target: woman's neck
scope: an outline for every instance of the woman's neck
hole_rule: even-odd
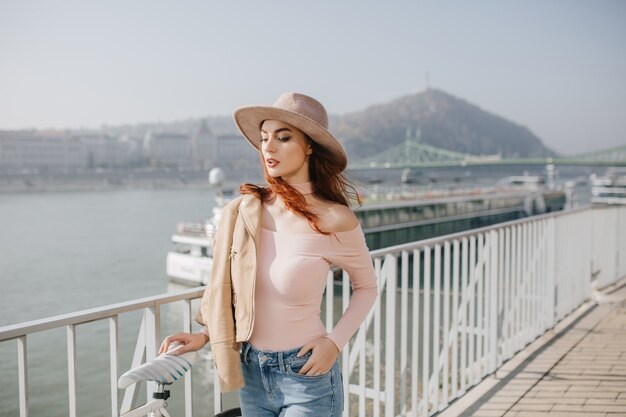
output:
[[[308,182],[296,184],[288,184],[304,195],[314,193],[313,184],[314,183],[310,181]]]

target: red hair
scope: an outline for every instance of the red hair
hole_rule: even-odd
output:
[[[324,199],[350,207],[350,200],[355,200],[359,205],[363,204],[353,184],[342,175],[340,165],[329,151],[312,140],[305,133],[305,137],[314,150],[309,157],[309,174],[313,187],[313,192]],[[327,235],[332,233],[320,229],[318,216],[309,210],[304,196],[280,177],[271,177],[268,172],[262,154],[260,154],[264,175],[268,188],[248,183],[240,185],[240,194],[254,194],[263,201],[268,201],[272,192],[278,195],[289,210],[305,217],[312,228],[322,234]]]

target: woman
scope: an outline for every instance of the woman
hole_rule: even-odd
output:
[[[201,348],[210,341],[223,392],[240,388],[241,408],[245,416],[340,416],[343,408],[343,390],[338,362],[339,353],[365,318],[375,301],[377,293],[376,278],[360,224],[349,206],[349,197],[357,194],[341,174],[347,164],[347,157],[342,147],[327,129],[328,121],[324,107],[311,97],[295,93],[285,93],[271,106],[247,106],[234,111],[234,120],[242,134],[259,151],[268,188],[244,183],[240,190],[243,195],[229,203],[223,210],[215,242],[211,281],[204,294],[200,311],[203,330],[196,334],[181,333],[166,337],[159,352],[166,352],[171,342],[184,343],[178,354]],[[320,307],[330,264],[337,265],[349,273],[353,290],[349,306],[332,331],[328,334],[320,318]]]

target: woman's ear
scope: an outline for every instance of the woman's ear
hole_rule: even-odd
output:
[[[307,147],[305,155],[311,155],[313,152],[313,141],[309,136],[305,134],[306,143]]]

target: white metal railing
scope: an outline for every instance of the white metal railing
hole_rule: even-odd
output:
[[[549,214],[442,237],[383,249],[371,252],[379,279],[380,295],[372,312],[343,355],[344,382],[348,393],[344,415],[427,416],[445,409],[452,400],[459,397],[586,300],[592,289],[592,264],[598,287],[606,286],[626,275],[626,206],[582,209]],[[383,366],[385,381],[381,388],[380,379]],[[344,287],[350,284],[344,276]],[[373,355],[366,354],[369,345]],[[387,325],[380,328],[382,318]]]
[[[597,286],[606,286],[626,274],[626,232],[626,207],[576,210],[514,221],[476,230],[378,250],[371,252],[378,280],[379,294],[374,307],[352,340],[342,352],[345,400],[344,416],[427,416],[441,410],[568,314],[590,296],[593,266]],[[108,321],[109,329],[111,416],[118,416],[119,404],[117,385],[119,315],[144,310],[131,367],[155,356],[160,342],[161,307],[167,304],[184,301],[182,330],[191,331],[192,300],[201,297],[203,289],[197,288],[174,294],[163,295],[56,317],[0,328],[0,342],[16,339],[18,351],[18,379],[20,416],[28,416],[28,369],[27,342],[30,335],[41,331],[65,327],[67,335],[69,416],[76,416],[76,326],[98,320]],[[350,281],[345,271],[339,287],[329,271],[325,301],[325,320],[328,331],[349,303]],[[184,382],[186,416],[192,416],[192,381],[188,374]],[[129,389],[121,402],[122,410],[130,407],[136,391]],[[221,411],[219,391],[215,381],[214,412]]]
[[[119,331],[118,320],[121,315],[143,310],[143,318],[137,333],[137,342],[132,362],[126,369],[137,366],[145,360],[154,358],[160,345],[160,314],[162,306],[181,301],[186,305],[182,310],[184,331],[191,331],[192,318],[191,301],[202,296],[204,288],[195,288],[178,293],[161,295],[93,309],[53,317],[0,328],[0,342],[13,339],[17,340],[18,358],[18,376],[20,417],[27,417],[29,411],[28,368],[27,345],[29,336],[35,333],[53,329],[65,328],[67,336],[67,364],[69,417],[77,417],[77,354],[76,333],[79,326],[101,320],[108,322],[109,332],[109,357],[111,416],[118,417],[120,408],[117,385],[119,349]],[[192,417],[191,399],[191,377],[189,373],[185,375],[185,416]],[[134,385],[125,390],[121,408],[128,411],[136,394],[136,386]],[[153,391],[149,385],[147,392],[149,401]],[[58,361],[58,358],[48,358],[52,361]]]

